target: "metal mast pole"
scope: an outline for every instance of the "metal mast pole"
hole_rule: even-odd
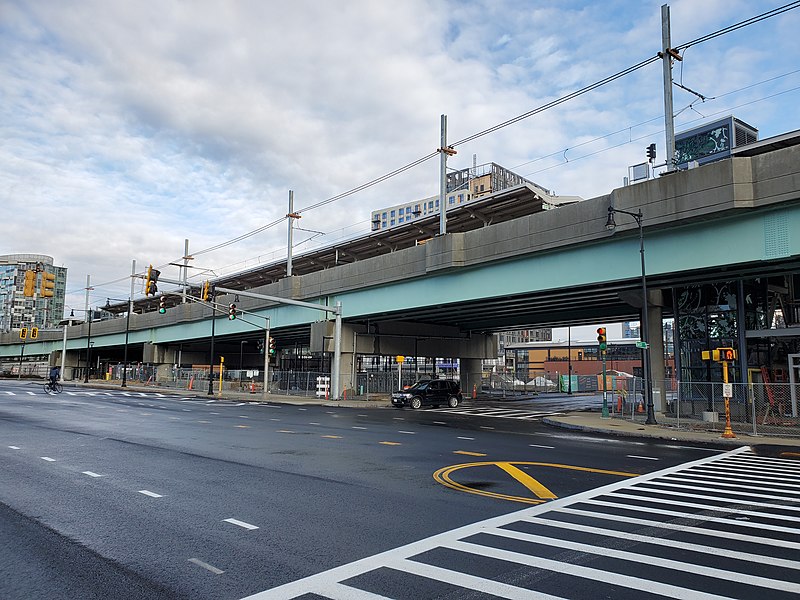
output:
[[[288,217],[288,233],[287,256],[287,277],[292,275],[292,256],[293,234],[294,211],[293,210],[293,190],[289,190],[289,210],[287,215]]]
[[[267,401],[268,397],[269,373],[270,349],[269,345],[271,324],[270,321],[270,317],[266,317],[265,335],[264,344],[264,384],[262,392],[262,400]]]
[[[124,349],[123,370],[121,387],[127,387],[127,374],[128,352],[129,335],[130,317],[133,307],[134,276],[136,271],[136,260],[132,259],[132,267],[131,288],[128,303],[128,307],[126,321],[125,344]]]
[[[645,257],[645,251],[643,233],[643,213],[639,208],[637,222],[639,227],[641,270],[641,281],[643,298],[642,309],[642,320],[640,324],[642,328],[640,339],[645,342],[645,347],[643,350],[643,374],[645,379],[644,383],[647,402],[647,414],[645,424],[656,424],[653,399],[653,386],[651,364],[651,359],[649,339],[650,335],[649,328],[649,306],[646,280]]]
[[[672,81],[672,56],[671,51],[670,16],[669,6],[666,4],[661,6],[662,34],[662,49],[661,56],[663,63],[663,76],[664,98],[666,145],[666,150],[667,172],[672,171],[675,163],[675,142],[673,108]]]
[[[331,380],[333,396],[333,400],[340,400],[340,376],[341,354],[341,348],[342,314],[341,301],[336,301],[335,306],[334,347],[334,351]]]
[[[440,141],[441,145],[439,150],[440,156],[440,192],[439,196],[440,208],[440,235],[446,234],[446,182],[447,154],[446,150],[447,146],[447,115],[441,114],[441,137]]]
[[[187,303],[187,292],[188,272],[189,250],[189,240],[185,239],[184,251],[183,260],[183,272],[182,299],[182,303]]]
[[[85,318],[88,322],[87,344],[86,369],[84,383],[88,383],[89,381],[90,355],[91,341],[91,328],[92,316],[89,310],[89,296],[91,288],[90,283],[90,275],[87,275],[86,286],[85,311]]]

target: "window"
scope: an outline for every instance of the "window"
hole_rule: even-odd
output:
[[[396,212],[395,210],[391,210],[390,215],[392,219],[394,219],[396,214]]]
[[[399,223],[403,223],[404,221],[404,217],[405,216],[401,215],[398,220]]]

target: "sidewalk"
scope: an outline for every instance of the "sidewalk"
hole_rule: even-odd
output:
[[[737,437],[732,439],[722,438],[720,431],[711,431],[672,425],[664,415],[656,415],[657,425],[645,425],[639,422],[621,418],[603,418],[599,411],[579,411],[541,418],[544,424],[571,430],[623,437],[644,438],[710,444],[732,447],[755,445],[780,447],[784,454],[788,453],[800,457],[800,437],[754,436],[746,433],[736,432]],[[120,388],[120,382],[111,381],[107,382],[95,381],[86,384],[79,382],[67,382],[67,385],[105,389],[113,388],[118,391],[157,393],[220,401],[239,402],[263,402],[261,393],[252,394],[246,392],[226,391],[221,394],[208,395],[201,390],[190,390],[148,385],[129,385],[125,388]],[[393,408],[385,396],[377,396],[368,400],[342,400],[336,401],[313,397],[285,395],[270,393],[267,402],[296,405],[315,405],[366,409],[379,408]]]

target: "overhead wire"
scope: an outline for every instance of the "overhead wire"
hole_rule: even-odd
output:
[[[628,75],[662,59],[657,54],[638,63],[602,79],[517,116],[449,144],[453,147],[465,144],[495,132],[581,96]],[[298,214],[310,211],[353,195],[416,167],[438,155],[437,150],[394,170],[344,192],[295,211]],[[677,46],[673,49],[680,51],[756,23],[800,7],[800,0],[790,3],[723,28]],[[267,230],[285,221],[288,217],[284,216],[258,228],[231,239],[192,253],[195,256],[208,253],[231,245]],[[115,283],[127,278],[123,278],[109,283]]]

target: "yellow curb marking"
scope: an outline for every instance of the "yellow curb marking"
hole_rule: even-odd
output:
[[[540,504],[558,497],[532,477],[520,469],[516,465],[547,467],[618,476],[623,477],[635,477],[639,474],[552,463],[548,463],[521,461],[508,462],[500,461],[488,461],[453,465],[439,469],[433,475],[434,480],[446,487],[467,493],[528,504]],[[473,488],[450,479],[451,474],[462,469],[486,466],[496,466],[501,469],[532,492],[536,498],[497,493]]]

